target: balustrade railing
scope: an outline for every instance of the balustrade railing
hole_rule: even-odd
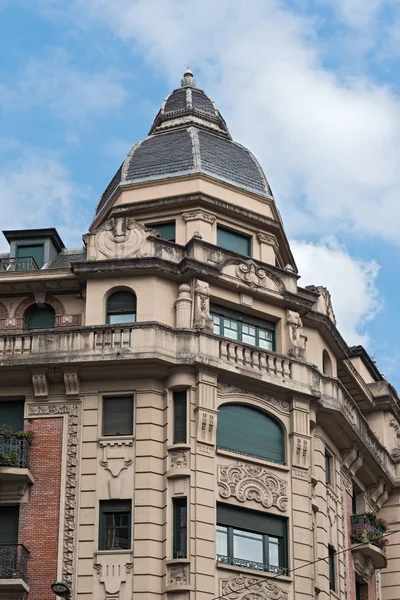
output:
[[[220,357],[225,360],[238,366],[246,366],[260,370],[279,377],[292,379],[292,362],[290,358],[278,354],[274,352],[269,352],[262,349],[253,347],[236,341],[228,341],[223,339],[219,341]]]
[[[388,540],[385,539],[385,531],[387,530],[387,526],[382,523],[382,520],[376,517],[372,517],[367,514],[363,514],[359,515],[351,515],[351,538],[354,543],[369,543],[385,551],[385,549]]]
[[[15,435],[8,436],[0,435],[0,467],[29,468],[30,443],[28,439],[16,437]]]
[[[19,258],[15,257],[13,258],[7,257],[5,258],[0,258],[0,272],[15,271],[27,271],[38,270],[39,268],[34,258],[32,257],[23,257]]]
[[[0,579],[22,579],[27,583],[27,566],[29,553],[23,544],[9,545],[0,544]]]

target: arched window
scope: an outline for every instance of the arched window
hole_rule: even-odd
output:
[[[28,330],[34,329],[51,328],[55,328],[55,312],[53,308],[47,305],[43,307],[36,307],[30,311],[27,317],[26,325]]]
[[[218,417],[217,434],[217,447],[270,460],[281,464],[285,461],[284,442],[284,436],[282,428],[273,418],[262,412],[248,406],[237,404],[229,404],[220,406]]]
[[[106,308],[106,320],[107,324],[131,323],[136,321],[136,296],[133,292],[127,291],[119,291],[114,293],[108,298]]]
[[[332,362],[330,357],[327,351],[324,348],[322,356],[323,364],[323,373],[329,376],[333,376],[332,366]]]

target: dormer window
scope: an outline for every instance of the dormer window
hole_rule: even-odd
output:
[[[16,270],[22,271],[38,269],[42,268],[44,264],[44,244],[22,245],[17,244],[16,249]]]

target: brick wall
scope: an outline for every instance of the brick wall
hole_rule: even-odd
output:
[[[30,466],[35,482],[30,491],[29,502],[20,506],[19,543],[24,544],[30,552],[30,557],[28,563],[28,582],[30,587],[29,600],[54,600],[54,595],[50,589],[50,584],[57,579],[58,542],[59,526],[62,445],[63,420],[61,418],[41,418],[25,424],[25,429],[33,431],[33,439],[31,449]]]

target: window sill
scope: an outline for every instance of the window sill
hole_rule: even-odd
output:
[[[132,433],[132,435],[110,436],[102,436],[98,437],[98,443],[101,445],[105,445],[112,444],[112,445],[120,443],[125,444],[128,442],[130,446],[136,437]]]
[[[253,456],[223,449],[217,447],[216,452],[218,455],[227,456],[235,459],[239,461],[244,461],[264,465],[284,471],[289,473],[290,469],[288,466],[265,459],[258,458]]]
[[[186,564],[190,564],[191,561],[190,558],[174,558],[176,559],[172,559],[166,560],[166,565],[175,564],[179,564],[183,563]]]
[[[175,443],[177,444],[172,444],[166,447],[168,451],[172,450],[176,450],[180,449],[185,450],[189,450],[191,449],[191,445],[190,444],[182,443]]]
[[[99,550],[95,552],[96,556],[107,555],[111,555],[109,554],[116,555],[128,555],[132,554],[132,549],[127,550],[125,549],[114,549],[112,550]]]
[[[216,565],[218,569],[222,569],[241,573],[250,574],[254,577],[256,573],[258,577],[269,578],[276,579],[281,581],[292,582],[293,578],[285,575],[278,575],[275,573],[253,569],[248,569],[248,568],[225,564],[217,562]]]

